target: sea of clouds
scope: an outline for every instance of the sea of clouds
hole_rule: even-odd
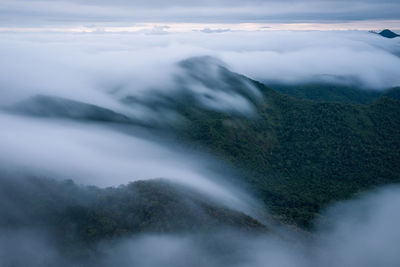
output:
[[[338,77],[338,81],[353,81],[363,88],[380,90],[400,85],[400,44],[397,39],[389,40],[375,34],[355,31],[338,32],[214,32],[168,33],[158,30],[154,32],[124,33],[20,33],[4,32],[0,34],[0,107],[8,107],[37,95],[49,95],[95,105],[136,119],[147,120],[150,110],[129,108],[119,100],[129,96],[142,97],[158,91],[167,96],[176,86],[176,77],[185,74],[177,63],[190,57],[207,56],[218,58],[231,70],[257,80],[266,82],[299,83],[318,80],[322,77]],[[249,213],[258,202],[230,182],[229,176],[214,170],[215,160],[212,156],[184,149],[180,145],[133,127],[127,128],[118,124],[35,117],[10,113],[5,110],[0,112],[0,166],[3,171],[22,175],[31,174],[60,179],[73,179],[79,183],[103,186],[113,186],[135,180],[163,177],[194,187],[235,208]],[[398,188],[379,191],[331,209],[328,213],[334,223],[317,231],[315,240],[290,242],[268,236],[242,236],[238,233],[221,233],[213,238],[235,253],[234,259],[226,259],[209,251],[206,244],[192,236],[143,236],[121,242],[120,246],[102,260],[105,265],[136,266],[159,266],[166,261],[171,266],[275,266],[396,266],[400,261],[397,251],[399,213],[395,208],[400,202]],[[69,262],[46,244],[46,237],[37,232],[4,233],[0,237],[0,261],[30,259],[30,266],[40,266],[44,262]],[[252,103],[233,92],[217,93],[222,108],[215,108],[216,103],[207,102],[205,106],[223,112],[232,112],[232,106],[251,110]],[[216,88],[201,88],[189,82],[185,88],[201,101],[204,93]],[[224,235],[235,236],[228,244]],[[215,73],[211,66],[209,71]]]

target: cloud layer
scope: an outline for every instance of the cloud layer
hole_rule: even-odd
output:
[[[2,15],[2,25],[7,26],[20,26],[69,25],[91,23],[113,23],[162,22],[222,22],[229,23],[252,22],[328,22],[374,20],[378,19],[393,20],[400,19],[398,12],[400,5],[398,1],[392,0],[379,1],[375,0],[328,1],[320,0],[305,1],[301,0],[286,0],[282,1],[268,0],[234,1],[221,0],[197,1],[189,1],[175,0],[166,2],[157,0],[147,1],[138,0],[130,1],[113,1],[111,5],[109,1],[97,0],[89,1],[75,0],[53,1],[44,0],[40,1],[12,0],[3,0],[0,5],[0,11]]]
[[[262,81],[299,82],[318,80],[323,76],[347,78],[367,88],[382,89],[400,84],[399,44],[397,40],[388,40],[374,34],[359,32],[268,32],[231,32],[168,34],[158,31],[133,34],[20,34],[2,33],[0,44],[0,105],[5,107],[39,94],[62,97],[99,106],[132,117],[149,120],[147,111],[131,109],[118,100],[128,96],[141,97],[157,91],[168,95],[177,87],[176,76],[188,74],[179,69],[177,62],[193,56],[209,55],[222,59],[233,70]],[[215,159],[193,152],[134,128],[113,124],[64,120],[53,118],[36,118],[0,112],[0,137],[0,167],[3,171],[60,178],[72,178],[78,182],[103,186],[119,184],[138,179],[166,177],[204,191],[235,208],[249,212],[249,207],[258,204],[239,189],[225,184],[224,178],[210,162]],[[268,264],[276,266],[397,266],[400,261],[397,251],[399,215],[396,208],[400,203],[398,187],[367,195],[358,200],[337,206],[327,213],[328,225],[321,224],[314,240],[290,242],[271,236],[254,237],[237,233],[221,233],[212,236],[214,243],[228,250],[230,257],[213,253],[207,241],[196,236],[142,236],[119,243],[112,253],[103,257],[98,264],[154,266],[167,262],[174,266],[187,266],[194,262],[200,266],[264,266]],[[27,258],[32,266],[71,264],[49,245],[46,236],[31,230],[12,232],[0,229],[0,255],[1,264],[8,265],[10,260],[26,266],[22,259]],[[236,96],[228,90],[214,92],[222,107],[221,112],[231,112],[232,106],[239,107]],[[185,88],[207,107],[218,109],[203,98],[212,88],[193,87],[193,81],[184,75]],[[205,65],[210,78],[219,78],[211,66]],[[297,240],[297,236],[287,235],[288,240]]]
[[[279,237],[275,235],[255,235],[239,232],[222,230],[217,233],[210,233],[202,235],[180,234],[167,234],[163,235],[145,234],[113,242],[112,246],[104,244],[102,256],[87,262],[83,262],[84,266],[136,266],[151,267],[167,265],[174,266],[193,266],[204,267],[233,266],[242,267],[246,266],[257,267],[266,266],[289,267],[315,267],[319,266],[336,267],[367,267],[380,266],[391,267],[398,266],[400,259],[398,249],[400,214],[397,208],[400,203],[400,191],[398,187],[390,187],[366,194],[348,202],[344,202],[329,209],[326,214],[329,224],[319,224],[320,229],[314,233],[312,237],[302,238],[287,232]],[[7,266],[12,264],[23,267],[28,261],[30,266],[56,265],[61,266],[81,266],[82,262],[71,261],[53,247],[45,233],[35,230],[8,231],[3,228],[0,237],[0,264]]]
[[[104,91],[111,91],[122,87],[126,93],[151,88],[172,87],[171,75],[176,71],[175,63],[192,56],[215,56],[225,61],[232,70],[261,81],[273,80],[277,81],[296,82],[317,79],[324,76],[340,77],[352,80],[368,88],[386,88],[400,85],[400,56],[400,44],[397,39],[389,40],[370,33],[352,31],[345,32],[227,32],[207,34],[202,32],[166,34],[154,34],[150,32],[131,34],[56,34],[52,33],[42,34],[17,34],[5,33],[1,34],[0,53],[2,60],[0,64],[0,84],[4,95],[0,101],[4,102],[16,95],[23,95],[23,92],[48,93],[116,107],[109,98],[104,96]]]
[[[22,34],[3,33],[0,43],[0,87],[1,91],[0,106],[9,106],[39,94],[60,97],[95,105],[129,117],[152,123],[177,122],[173,108],[158,110],[156,106],[150,107],[138,105],[129,106],[120,101],[126,98],[145,99],[158,94],[172,98],[177,94],[190,94],[194,103],[219,111],[249,115],[254,111],[252,104],[239,93],[232,91],[230,85],[219,74],[217,64],[224,64],[217,60],[197,67],[189,64],[189,72],[177,63],[190,57],[207,55],[222,59],[233,70],[260,81],[299,82],[318,80],[326,76],[349,80],[367,88],[380,89],[400,85],[400,58],[396,55],[400,50],[398,40],[389,40],[370,33],[358,32],[225,32],[211,33],[194,32],[182,34],[151,34],[147,33],[127,34]],[[4,167],[12,164],[39,169],[75,177],[80,181],[91,182],[90,177],[97,177],[97,184],[107,185],[127,182],[131,179],[153,178],[161,176],[202,183],[205,177],[193,170],[189,161],[177,153],[170,152],[168,147],[138,137],[126,135],[92,124],[59,122],[55,120],[26,118],[21,116],[0,114],[0,120],[5,129],[0,133],[3,150],[1,157]],[[235,80],[235,84],[251,92],[255,98],[262,96],[243,80]]]

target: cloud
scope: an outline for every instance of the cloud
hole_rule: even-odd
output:
[[[2,60],[0,64],[0,85],[3,91],[1,102],[11,101],[14,96],[22,96],[30,91],[35,93],[52,94],[102,105],[121,110],[121,106],[103,93],[118,88],[133,91],[137,91],[160,87],[168,88],[174,84],[171,78],[176,70],[175,63],[189,57],[209,55],[222,59],[233,70],[257,80],[266,81],[271,80],[293,82],[316,79],[321,76],[349,77],[368,88],[384,88],[400,85],[400,67],[400,47],[397,40],[388,40],[369,33],[355,31],[343,32],[225,32],[210,35],[199,32],[162,34],[136,33],[71,34],[51,33],[34,34],[24,33],[1,33],[0,52]]]
[[[303,32],[299,33],[277,33],[265,34],[265,38],[255,39],[257,42],[263,40],[265,45],[258,50],[257,44],[253,43],[254,48],[245,53],[230,50],[222,58],[231,64],[232,68],[238,72],[246,74],[255,79],[263,81],[273,81],[295,83],[307,80],[317,80],[322,76],[342,77],[345,82],[349,78],[357,81],[363,87],[378,89],[392,87],[400,84],[398,69],[400,60],[394,53],[399,50],[398,43],[394,42],[390,43],[361,32],[332,33],[320,32]],[[251,33],[246,37],[251,38]]]
[[[4,125],[4,130],[0,134],[0,143],[2,150],[0,157],[0,170],[7,172],[30,176],[49,177],[55,179],[72,179],[78,183],[101,186],[115,186],[133,181],[157,178],[166,178],[189,186],[207,194],[216,200],[241,210],[253,210],[250,205],[257,205],[255,201],[243,191],[235,188],[218,169],[224,164],[209,156],[189,150],[184,149],[178,145],[166,140],[158,139],[150,133],[133,128],[127,128],[117,124],[107,125],[99,123],[75,122],[51,119],[32,118],[5,114],[0,114],[0,125]]]
[[[115,1],[111,2],[102,0],[92,1],[69,0],[61,1],[49,1],[3,0],[0,5],[0,11],[2,15],[2,26],[16,26],[73,25],[91,22],[112,24],[117,23],[158,22],[223,22],[228,23],[251,22],[318,22],[376,20],[376,19],[395,20],[400,19],[398,12],[400,5],[398,1],[392,0],[379,1],[375,0],[363,1],[359,0],[343,1],[335,1],[313,0],[309,1],[297,0],[291,0],[277,1],[273,0],[229,1],[225,0],[201,1],[189,1],[175,0],[166,2],[158,0],[146,1],[139,0],[131,1]]]
[[[0,43],[0,89],[0,107],[9,106],[39,94],[63,98],[94,105],[155,126],[159,123],[179,123],[179,115],[169,101],[176,101],[179,95],[190,95],[191,105],[231,114],[248,116],[254,113],[254,99],[261,98],[260,93],[242,78],[235,78],[235,86],[221,77],[218,64],[223,64],[235,71],[261,81],[300,82],[312,80],[324,75],[352,77],[368,88],[386,88],[400,84],[400,58],[394,54],[400,50],[398,42],[369,33],[353,32],[228,32],[209,34],[200,32],[157,34],[140,33],[132,34],[121,33],[83,34],[47,33],[36,34],[22,33],[2,33]],[[77,122],[47,118],[32,118],[2,113],[0,118],[3,129],[0,133],[3,152],[0,156],[2,166],[12,166],[16,169],[23,169],[61,178],[73,178],[81,182],[102,185],[113,185],[133,180],[167,176],[193,185],[230,198],[233,194],[208,177],[220,176],[202,172],[208,161],[199,160],[200,164],[192,164],[195,160],[174,151],[180,146],[142,137],[136,129],[122,129],[116,125],[113,131],[105,124]],[[162,105],[128,105],[121,100],[131,97],[143,100],[162,95],[168,101]],[[206,55],[224,60],[209,60],[207,64],[189,66],[190,72],[177,63],[188,58]]]
[[[226,235],[222,232],[214,236],[215,242],[223,247],[229,256],[225,259],[223,255],[213,255],[211,251],[207,251],[207,245],[203,244],[194,237],[185,238],[148,236],[143,238],[134,239],[122,245],[126,252],[134,251],[140,255],[130,258],[130,262],[135,262],[135,258],[144,263],[144,266],[158,266],[156,260],[174,260],[174,266],[183,266],[189,262],[200,262],[199,266],[282,266],[292,267],[321,266],[335,267],[382,266],[397,266],[400,262],[400,257],[397,250],[400,233],[398,226],[400,222],[400,214],[396,208],[400,203],[400,189],[396,187],[390,187],[371,193],[365,194],[357,199],[348,201],[332,207],[325,215],[330,222],[330,227],[326,228],[320,225],[320,229],[314,235],[314,239],[302,240],[295,236],[287,237],[289,241],[272,236],[246,236],[239,233]],[[160,258],[146,257],[142,252],[147,253],[153,249],[159,251]]]
[[[287,232],[280,236],[273,234],[252,234],[227,229],[198,235],[194,234],[156,234],[146,233],[100,245],[101,255],[84,263],[88,265],[105,266],[135,266],[152,267],[165,265],[174,266],[205,266],[210,267],[228,266],[241,267],[245,266],[254,267],[268,266],[287,267],[315,267],[319,266],[340,267],[398,266],[400,262],[398,249],[400,214],[397,208],[400,203],[400,189],[396,187],[388,187],[362,195],[355,199],[331,207],[324,215],[329,220],[329,225],[321,223],[316,231],[310,236],[304,237]],[[5,257],[0,257],[0,264],[6,265],[12,263],[22,266],[28,262],[32,266],[41,266],[45,263],[50,265],[69,266],[82,263],[73,261],[55,249],[46,233],[39,230],[25,229],[14,231],[7,231],[3,229],[0,236],[0,253],[7,253]]]
[[[49,264],[55,264],[59,266],[68,266],[68,260],[58,253],[58,251],[53,247],[48,239],[43,232],[35,230],[29,230],[9,231],[1,228],[0,233],[0,265],[5,266],[22,266],[29,265],[34,267],[38,267]]]
[[[397,266],[400,262],[400,257],[397,250],[400,233],[398,226],[400,222],[400,214],[396,208],[400,203],[400,189],[396,187],[387,187],[371,193],[365,194],[356,199],[341,203],[330,208],[325,215],[330,222],[330,227],[319,225],[319,230],[313,234],[314,237],[302,239],[289,233],[282,239],[273,235],[251,235],[237,232],[221,231],[210,236],[200,237],[192,235],[183,236],[167,235],[162,236],[152,235],[144,235],[122,242],[118,248],[106,259],[107,264],[116,262],[121,266],[132,264],[137,264],[141,266],[157,266],[166,262],[174,266],[228,266],[249,266],[253,267],[264,266],[306,267],[315,266],[341,267],[376,266]],[[217,253],[218,249],[223,249],[225,253]]]
[[[185,73],[177,63],[189,57],[209,55],[222,59],[229,67],[238,72],[263,81],[300,82],[312,80],[322,75],[353,77],[366,87],[381,88],[399,85],[400,73],[399,45],[396,40],[388,40],[373,34],[353,32],[226,32],[211,34],[196,32],[185,34],[117,33],[87,34],[20,34],[2,33],[0,44],[0,97],[2,106],[13,104],[39,94],[61,97],[92,104],[132,117],[151,120],[146,112],[157,109],[151,106],[148,110],[135,110],[119,101],[128,96],[147,97],[157,92],[172,96],[180,78],[189,94],[193,94],[194,102],[221,112],[251,109],[251,102],[243,102],[243,94],[233,92],[221,78],[216,66],[219,62],[192,67],[194,73]],[[183,149],[172,141],[151,135],[145,131],[125,125],[51,118],[38,118],[0,112],[0,148],[0,166],[2,171],[60,178],[72,178],[80,183],[104,186],[121,184],[132,180],[165,177],[201,190],[231,207],[251,213],[257,202],[236,186],[228,182],[226,177],[219,172],[219,167],[225,170],[224,164],[207,155]],[[397,250],[399,214],[395,208],[400,204],[399,188],[391,188],[373,193],[333,208],[325,214],[329,225],[319,224],[315,239],[306,241],[282,230],[284,239],[273,236],[255,236],[234,232],[219,232],[210,236],[176,235],[155,236],[146,234],[118,242],[97,264],[125,266],[135,263],[145,266],[157,266],[161,261],[176,266],[187,266],[194,262],[200,266],[264,266],[268,264],[276,266],[396,266],[400,261]],[[9,264],[3,261],[28,259],[33,266],[69,264],[64,257],[56,252],[44,234],[30,229],[13,232],[1,228],[0,251],[13,257],[0,257],[0,263]],[[209,79],[218,85],[213,86],[195,81]],[[225,253],[215,253],[215,248],[226,248]],[[254,97],[260,97],[255,90]],[[247,91],[253,88],[244,86]]]
[[[317,260],[325,263],[324,266],[341,266],[345,267],[356,266],[397,266],[400,262],[400,257],[397,252],[397,241],[400,237],[400,232],[398,228],[400,221],[400,213],[396,210],[396,206],[400,203],[400,188],[397,186],[382,189],[363,195],[357,199],[338,204],[328,210],[327,215],[333,222],[320,228],[320,238],[318,242],[318,246],[324,247]]]
[[[202,31],[200,32],[207,33],[215,33],[228,32],[232,30],[228,29],[215,29],[205,28],[199,31]]]

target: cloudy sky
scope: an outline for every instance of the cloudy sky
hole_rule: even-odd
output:
[[[169,30],[183,31],[207,28],[216,29],[251,30],[289,29],[296,30],[331,29],[335,30],[348,29],[358,29],[362,30],[387,28],[400,29],[400,1],[396,0],[266,0],[205,0],[201,1],[187,0],[116,0],[112,1],[102,0],[0,0],[0,30],[4,31],[33,30],[91,31],[99,29],[113,31],[129,31],[140,30],[147,27],[162,27]]]

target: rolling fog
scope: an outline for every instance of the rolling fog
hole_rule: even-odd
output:
[[[220,91],[197,84],[177,63],[190,57],[209,56],[217,58],[232,70],[257,80],[290,83],[308,82],[333,76],[339,82],[351,82],[366,88],[380,90],[400,85],[400,42],[369,33],[353,31],[347,32],[227,32],[213,33],[195,32],[182,34],[161,32],[157,30],[133,34],[117,33],[68,34],[64,33],[0,33],[0,104],[3,109],[0,113],[0,166],[3,171],[18,176],[33,175],[59,179],[71,179],[80,184],[104,186],[115,186],[137,180],[163,177],[190,186],[208,194],[218,201],[249,214],[257,214],[258,202],[232,181],[234,169],[210,155],[186,149],[167,138],[131,125],[118,122],[98,122],[48,116],[33,116],[8,112],[7,108],[38,95],[60,97],[98,106],[130,119],[153,125],[165,123],[175,126],[184,123],[172,107],[160,112],[153,107],[144,105],[127,106],[120,101],[128,96],[146,100],[156,92],[167,95],[179,94],[177,81],[185,81],[184,90],[190,93],[201,107],[251,118],[254,112],[254,103],[237,92],[230,91],[228,86]],[[284,239],[273,236],[253,236],[241,233],[222,231],[209,237],[165,235],[161,236],[145,235],[121,240],[116,247],[99,259],[98,265],[141,266],[299,266],[399,266],[398,249],[400,214],[396,208],[400,203],[400,189],[394,187],[366,194],[348,202],[337,204],[326,212],[332,224],[316,223],[317,230],[310,239],[281,229]],[[31,229],[16,232],[0,229],[0,265],[7,265],[13,261],[22,266],[65,265],[78,264],[63,257],[47,243],[47,235]],[[210,240],[224,247],[235,256],[230,258],[214,254]],[[255,99],[262,96],[253,88],[249,87]],[[210,66],[211,76],[218,80],[218,73]]]
[[[207,242],[196,237],[184,236],[145,236],[126,241],[117,251],[107,259],[108,263],[115,262],[128,265],[133,262],[139,266],[158,266],[165,262],[175,266],[278,266],[293,267],[320,266],[334,267],[375,266],[398,266],[400,259],[398,248],[400,215],[396,208],[400,201],[400,189],[396,187],[388,187],[377,191],[364,194],[353,200],[337,204],[326,211],[327,218],[331,220],[329,225],[322,223],[316,225],[318,229],[315,234],[315,239],[305,240],[290,234],[286,235],[287,241],[273,236],[248,236],[233,232],[220,233],[210,239],[215,238],[218,244],[233,252],[233,257],[226,258],[222,255],[213,255],[212,246],[208,246]],[[149,255],[159,255],[156,257]]]
[[[379,266],[397,267],[400,261],[398,249],[400,215],[396,208],[400,203],[400,189],[396,187],[388,187],[377,191],[366,193],[353,200],[337,204],[324,213],[331,223],[319,223],[313,237],[287,232],[282,236],[270,235],[255,235],[224,229],[217,232],[199,235],[181,234],[167,234],[161,235],[147,234],[137,235],[131,238],[121,239],[111,245],[105,243],[99,257],[86,261],[80,261],[72,260],[61,253],[51,245],[50,238],[46,232],[34,229],[21,229],[16,231],[4,229],[0,230],[0,265],[5,266],[102,266],[141,266],[145,267],[162,266],[238,266],[242,267],[247,266],[256,267],[267,266],[300,267],[326,266],[330,267]]]

